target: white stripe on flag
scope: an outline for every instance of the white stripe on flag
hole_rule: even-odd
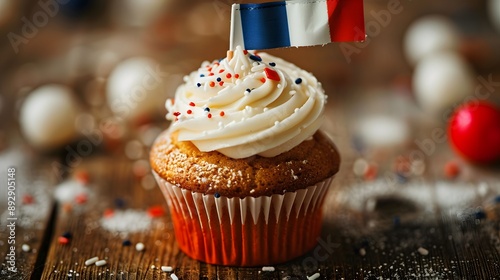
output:
[[[230,50],[235,50],[236,46],[240,45],[243,49],[244,47],[244,43],[242,27],[241,17],[239,9],[240,9],[240,5],[238,4],[232,4],[231,23],[230,44]]]
[[[291,46],[301,46],[320,45],[330,43],[331,41],[328,19],[328,9],[326,1],[288,1],[286,6],[290,39]]]

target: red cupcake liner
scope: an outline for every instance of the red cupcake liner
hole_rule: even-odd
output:
[[[323,200],[333,178],[329,178],[315,185],[300,190],[267,196],[238,198],[232,198],[221,196],[217,198],[213,195],[208,195],[183,189],[167,182],[154,172],[157,181],[164,195],[169,206],[174,225],[175,236],[180,249],[192,258],[212,264],[235,266],[252,266],[271,265],[285,262],[306,253],[316,245],[322,227]]]

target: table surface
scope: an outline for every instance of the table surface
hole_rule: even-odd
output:
[[[65,165],[67,153],[41,157],[23,153],[21,148],[10,148],[2,152],[2,163],[16,168],[16,177],[18,189],[16,200],[15,259],[18,273],[7,272],[8,263],[2,263],[0,279],[126,279],[169,279],[174,274],[181,279],[303,279],[313,276],[322,279],[493,279],[500,277],[500,242],[495,199],[500,193],[499,167],[476,167],[456,158],[446,143],[436,144],[436,152],[425,158],[425,172],[418,176],[410,175],[392,181],[392,166],[397,159],[419,148],[412,142],[396,152],[392,149],[375,153],[362,153],[351,145],[346,128],[347,109],[336,108],[332,105],[327,108],[328,119],[325,128],[332,136],[342,154],[342,166],[326,198],[325,205],[324,227],[317,247],[305,255],[287,263],[275,265],[273,272],[259,267],[244,268],[210,265],[190,259],[176,245],[170,217],[160,190],[149,181],[150,175],[138,176],[135,170],[137,161],[132,161],[121,153],[103,150],[83,158],[71,168]],[[359,157],[378,164],[378,175],[374,179],[357,177],[352,170],[354,162]],[[85,185],[86,199],[61,200],[64,184]],[[10,230],[2,226],[0,230],[0,256],[4,257],[11,249],[7,243]],[[442,169],[449,160],[457,162],[461,172],[456,178],[448,178]],[[85,265],[85,261],[96,256],[107,261],[105,266]],[[161,266],[172,266],[173,272],[163,272]],[[55,170],[66,171],[62,182]],[[144,243],[144,251],[136,250],[136,243]],[[69,237],[67,245],[60,241],[61,236]],[[143,159],[147,159],[147,147],[144,147]],[[2,216],[2,222],[6,221],[7,210]]]

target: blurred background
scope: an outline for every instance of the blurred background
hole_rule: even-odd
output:
[[[173,95],[183,76],[198,68],[202,61],[223,58],[229,45],[230,2],[225,0],[194,1],[156,0],[139,1],[125,0],[98,1],[94,0],[0,0],[0,149],[20,148],[27,154],[36,156],[69,155],[87,156],[95,153],[124,154],[130,159],[139,161],[137,170],[147,169],[147,151],[157,134],[166,127],[164,101]],[[439,127],[444,129],[453,109],[470,99],[483,100],[498,104],[500,83],[500,0],[467,1],[397,0],[364,0],[367,38],[364,43],[333,43],[325,46],[268,50],[273,53],[315,74],[322,83],[329,97],[328,126],[340,128],[329,132],[359,150],[371,146],[395,148],[399,145],[415,145],[431,137],[432,129]]]

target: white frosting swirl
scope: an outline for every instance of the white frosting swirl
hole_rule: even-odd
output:
[[[167,119],[172,120],[171,131],[178,131],[178,141],[190,141],[201,151],[217,151],[231,158],[243,158],[259,154],[265,157],[273,157],[291,149],[310,137],[319,129],[323,119],[323,113],[326,96],[321,85],[313,75],[284,60],[265,53],[253,54],[237,47],[231,59],[225,58],[220,61],[204,62],[200,68],[184,78],[185,83],[176,90],[175,100],[167,99],[166,106],[168,111]]]

